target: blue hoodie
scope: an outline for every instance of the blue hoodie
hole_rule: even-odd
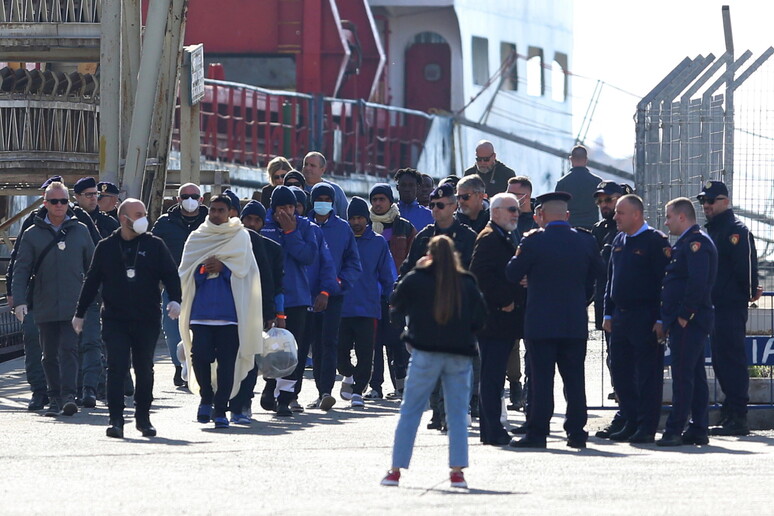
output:
[[[318,254],[319,258],[305,268],[308,277],[313,301],[322,290],[331,295],[339,291],[340,288],[337,279],[337,272],[333,258],[332,258],[330,249],[325,239],[322,229],[315,222],[310,222],[310,226],[315,234],[318,244]]]
[[[296,216],[297,227],[292,233],[284,233],[273,219],[273,210],[269,209],[267,213],[265,225],[261,231],[262,235],[278,243],[283,248],[285,257],[285,274],[283,280],[283,284],[286,308],[302,306],[312,306],[312,301],[310,291],[310,285],[306,270],[307,266],[317,261],[318,253],[318,240],[308,220],[302,217]]]
[[[381,319],[381,297],[388,297],[392,292],[397,273],[388,243],[382,236],[375,233],[369,224],[362,236],[356,238],[357,245],[363,266],[363,271],[355,285],[345,294],[342,312],[342,317],[367,317],[375,319]]]
[[[348,223],[340,218],[335,213],[331,213],[328,219],[320,225],[334,262],[336,274],[338,282],[333,291],[328,291],[331,296],[340,295],[351,289],[358,279],[363,269],[354,235]],[[308,215],[310,221],[315,221],[315,211],[311,210]]]

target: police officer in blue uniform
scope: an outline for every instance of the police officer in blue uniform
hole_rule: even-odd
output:
[[[661,283],[671,256],[671,246],[665,234],[648,226],[644,219],[644,208],[642,199],[635,195],[624,195],[616,203],[614,219],[620,231],[612,241],[604,299],[604,319],[603,328],[610,336],[610,368],[619,402],[623,427],[609,436],[610,440],[634,443],[653,443],[657,429],[662,398],[664,350],[655,333],[659,319]]]
[[[590,233],[574,229],[569,224],[568,202],[572,196],[565,192],[554,192],[538,197],[536,216],[543,227],[524,236],[515,254],[506,267],[506,277],[515,284],[527,276],[527,293],[525,331],[530,367],[530,412],[527,433],[521,440],[513,439],[509,446],[517,448],[545,448],[554,407],[553,396],[553,379],[556,366],[563,379],[567,401],[566,419],[564,428],[568,436],[567,445],[574,448],[585,448],[588,435],[584,428],[587,421],[584,368],[588,330],[587,306],[592,298],[594,285],[601,263],[595,240]]]
[[[726,185],[719,181],[708,181],[697,197],[708,221],[705,226],[718,251],[718,274],[712,293],[712,301],[715,308],[715,325],[711,340],[712,362],[715,374],[725,395],[725,399],[721,408],[721,420],[718,426],[709,430],[712,435],[748,435],[747,410],[749,381],[748,364],[745,348],[745,333],[748,314],[748,302],[756,301],[763,292],[758,286],[757,255],[753,236],[746,226],[734,215]]]
[[[657,326],[657,334],[661,337],[668,334],[672,363],[673,393],[673,405],[662,437],[655,443],[659,446],[678,446],[684,444],[708,444],[708,405],[709,393],[706,378],[704,351],[714,324],[714,312],[711,295],[717,271],[717,251],[711,239],[696,223],[695,209],[689,199],[681,196],[666,203],[666,224],[671,234],[679,237],[671,252],[671,260],[666,268],[661,295],[661,326]],[[691,416],[688,430],[683,431]]]
[[[107,237],[114,231],[119,228],[119,224],[117,220],[109,216],[101,211],[98,205],[98,190],[96,180],[92,177],[85,177],[80,179],[74,184],[73,189],[78,206],[84,209],[92,219],[100,234],[101,238]]]

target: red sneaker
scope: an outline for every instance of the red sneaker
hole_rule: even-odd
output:
[[[389,470],[386,476],[382,479],[381,484],[383,486],[398,486],[400,478],[400,470]]]
[[[468,485],[466,481],[462,472],[450,472],[450,483],[451,487],[467,489]]]

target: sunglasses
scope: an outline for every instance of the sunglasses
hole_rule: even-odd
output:
[[[442,210],[448,206],[452,206],[456,203],[442,202],[438,201],[440,202],[431,202],[429,203],[429,207],[431,210],[437,207],[438,209]]]
[[[726,197],[718,196],[720,197],[710,198],[703,198],[700,200],[700,204],[702,205],[706,204],[710,205],[714,205],[715,201],[717,200],[721,200],[726,199]]]
[[[458,195],[458,198],[464,200],[464,201],[468,201],[474,194],[470,193],[466,194],[462,194]]]
[[[78,195],[82,195],[88,198],[92,198],[97,195],[98,195],[98,192],[85,192],[87,193],[82,193]]]
[[[51,205],[55,205],[60,204],[64,205],[68,204],[69,200],[66,198],[53,198],[51,199],[46,199],[46,202],[50,203]]]
[[[200,194],[181,194],[180,197],[182,200],[189,199],[189,198],[192,199],[197,200],[201,197]]]
[[[600,198],[602,197],[596,199],[596,204],[599,205],[613,202],[615,200],[611,197]]]
[[[273,178],[274,180],[278,180],[284,178],[284,174],[280,174],[278,175],[274,175]]]
[[[475,158],[476,162],[489,162],[490,160],[494,155],[493,153],[492,155],[484,157],[477,157]]]
[[[519,210],[517,206],[510,206],[506,207],[498,206],[497,209],[504,209],[511,213],[517,213]]]

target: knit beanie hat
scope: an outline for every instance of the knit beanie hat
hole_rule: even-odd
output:
[[[369,209],[368,205],[366,201],[360,197],[356,196],[351,198],[347,211],[348,220],[355,216],[364,216],[370,223],[370,216]]]
[[[324,182],[320,182],[313,187],[311,191],[311,201],[314,202],[322,195],[326,195],[331,198],[331,201],[335,203],[335,193],[333,188],[328,184]]]
[[[266,210],[264,206],[259,202],[255,200],[250,200],[241,211],[241,219],[248,215],[255,215],[260,216],[261,220],[265,221],[266,215]]]
[[[306,182],[304,177],[302,173],[296,170],[291,170],[286,173],[282,182],[286,182],[290,180],[294,180],[299,181],[303,190],[306,186]]]
[[[238,196],[230,189],[226,189],[223,193],[224,195],[228,196],[231,201],[231,208],[236,210],[238,216],[240,216],[241,210],[241,204]]]
[[[388,198],[391,203],[395,202],[392,188],[388,184],[384,183],[376,183],[371,189],[369,193],[369,201],[375,194],[383,194]]]
[[[296,197],[293,193],[290,188],[281,185],[274,188],[271,195],[271,208],[274,209],[278,206],[282,206],[289,205],[296,206]]]
[[[292,186],[294,187],[289,187],[295,196],[296,200],[296,204],[302,204],[306,208],[308,204],[308,195],[305,191],[298,187]]]

